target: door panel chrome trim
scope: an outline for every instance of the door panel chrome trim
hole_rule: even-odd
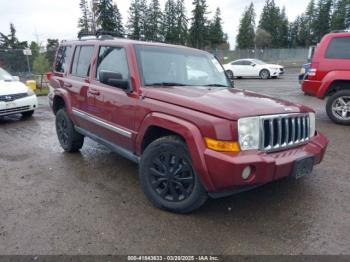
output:
[[[79,117],[83,119],[91,122],[99,126],[107,129],[113,132],[117,133],[126,137],[130,138],[132,137],[132,133],[126,130],[112,125],[94,117],[90,115],[89,114],[74,108],[73,107],[72,111],[74,115]]]

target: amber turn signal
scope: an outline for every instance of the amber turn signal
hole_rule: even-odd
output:
[[[240,152],[240,148],[238,142],[228,141],[221,141],[209,138],[205,138],[205,141],[208,148],[214,150],[214,151],[227,152]]]

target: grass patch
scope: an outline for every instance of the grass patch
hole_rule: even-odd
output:
[[[34,91],[37,96],[47,96],[49,93],[49,88],[41,88],[43,89],[38,88]]]

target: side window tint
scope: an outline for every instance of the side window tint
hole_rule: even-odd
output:
[[[99,73],[102,71],[111,72],[120,74],[123,80],[127,80],[129,77],[129,72],[127,60],[126,53],[124,48],[113,47],[109,46],[101,46],[99,52],[97,67],[96,78],[99,79]]]
[[[61,46],[58,51],[57,53],[54,71],[62,73],[67,72],[69,65],[68,60],[70,56],[72,47],[68,46]]]
[[[73,63],[72,70],[72,75],[80,77],[85,77],[89,76],[91,66],[91,62],[93,54],[94,48],[93,46],[77,46],[75,50]]]
[[[333,59],[350,59],[350,37],[337,37],[339,38],[334,38],[330,43],[327,50],[326,54],[326,58]]]
[[[237,62],[233,62],[232,65],[241,65],[242,63],[242,61],[235,61]]]

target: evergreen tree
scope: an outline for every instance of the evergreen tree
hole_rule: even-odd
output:
[[[277,38],[279,43],[279,47],[285,48],[288,47],[289,22],[285,11],[285,8],[283,8],[279,15],[279,21],[277,29],[278,34]]]
[[[242,49],[255,48],[255,18],[256,16],[253,3],[251,3],[249,7],[245,10],[242,17],[240,21],[239,29],[237,37],[237,48]]]
[[[332,0],[319,0],[318,5],[317,17],[316,21],[314,25],[315,37],[317,42],[321,40],[322,37],[326,34],[330,32],[331,16]]]
[[[140,21],[139,19],[140,26],[139,24],[140,30],[140,34],[141,40],[149,40],[150,38],[147,34],[148,25],[147,22],[149,14],[148,13],[147,1],[145,0],[139,0],[139,4],[138,2],[139,7]]]
[[[262,49],[266,48],[271,47],[272,42],[272,38],[271,34],[263,29],[257,29],[255,39],[256,47]]]
[[[299,16],[294,20],[296,21],[291,22],[289,25],[288,43],[288,47],[291,48],[295,48],[299,46],[299,38],[300,20],[300,16]]]
[[[178,44],[185,45],[187,41],[188,35],[188,20],[186,16],[186,10],[184,0],[177,0],[176,7],[176,17],[177,23],[176,27],[177,41],[176,41]]]
[[[129,15],[127,27],[128,31],[128,34],[131,39],[135,39],[137,40],[141,39],[141,24],[140,26],[141,18],[140,4],[139,0],[132,0],[129,9]]]
[[[115,3],[113,6],[115,18],[116,23],[115,30],[114,30],[117,36],[120,37],[124,37],[125,33],[124,27],[122,21],[122,16],[117,5]]]
[[[213,19],[210,24],[209,33],[209,37],[211,48],[214,49],[218,48],[220,45],[225,43],[225,37],[222,26],[222,21],[220,8],[217,8]]]
[[[345,27],[346,29],[350,29],[350,3],[348,6],[347,4],[346,10],[345,23]]]
[[[345,29],[346,25],[346,22],[347,8],[350,4],[350,0],[338,0],[335,4],[332,16],[331,23],[331,30],[341,30]]]
[[[83,15],[79,18],[78,25],[79,30],[80,28],[78,35],[82,33],[90,33],[91,31],[90,17],[91,17],[90,11],[88,7],[87,0],[80,0],[80,4],[79,4],[82,14]]]
[[[194,0],[193,2],[194,8],[192,12],[192,21],[190,31],[190,42],[191,46],[197,48],[202,49],[206,47],[208,43],[208,21],[206,16],[207,14],[207,7],[206,0]]]
[[[262,12],[258,28],[264,30],[270,34],[272,38],[271,44],[271,48],[272,47],[276,48],[281,46],[280,40],[281,36],[279,33],[279,24],[281,20],[280,11],[279,7],[275,4],[274,0],[266,0],[265,5]]]
[[[163,30],[164,37],[165,42],[175,44],[178,42],[177,23],[177,18],[176,20],[177,13],[176,2],[173,0],[167,0],[165,4],[164,15],[164,20],[163,27],[162,32]]]
[[[307,6],[305,14],[303,14],[301,21],[301,34],[300,39],[304,44],[301,46],[309,47],[309,46],[317,43],[317,40],[315,34],[315,26],[317,26],[317,13],[315,4],[315,0],[311,0]]]
[[[159,0],[152,0],[148,8],[147,26],[146,30],[146,34],[147,36],[150,40],[159,41],[163,40],[162,31],[161,32],[163,14],[160,7]]]
[[[113,32],[117,30],[117,20],[115,7],[112,0],[100,0],[97,2],[96,9],[96,22],[98,27],[104,31],[111,31]]]
[[[24,42],[19,41],[16,35],[16,31],[15,27],[13,23],[10,23],[10,34],[8,35],[6,35],[2,33],[0,33],[0,48],[7,49],[23,49],[28,47],[28,45],[27,41],[22,41]]]

